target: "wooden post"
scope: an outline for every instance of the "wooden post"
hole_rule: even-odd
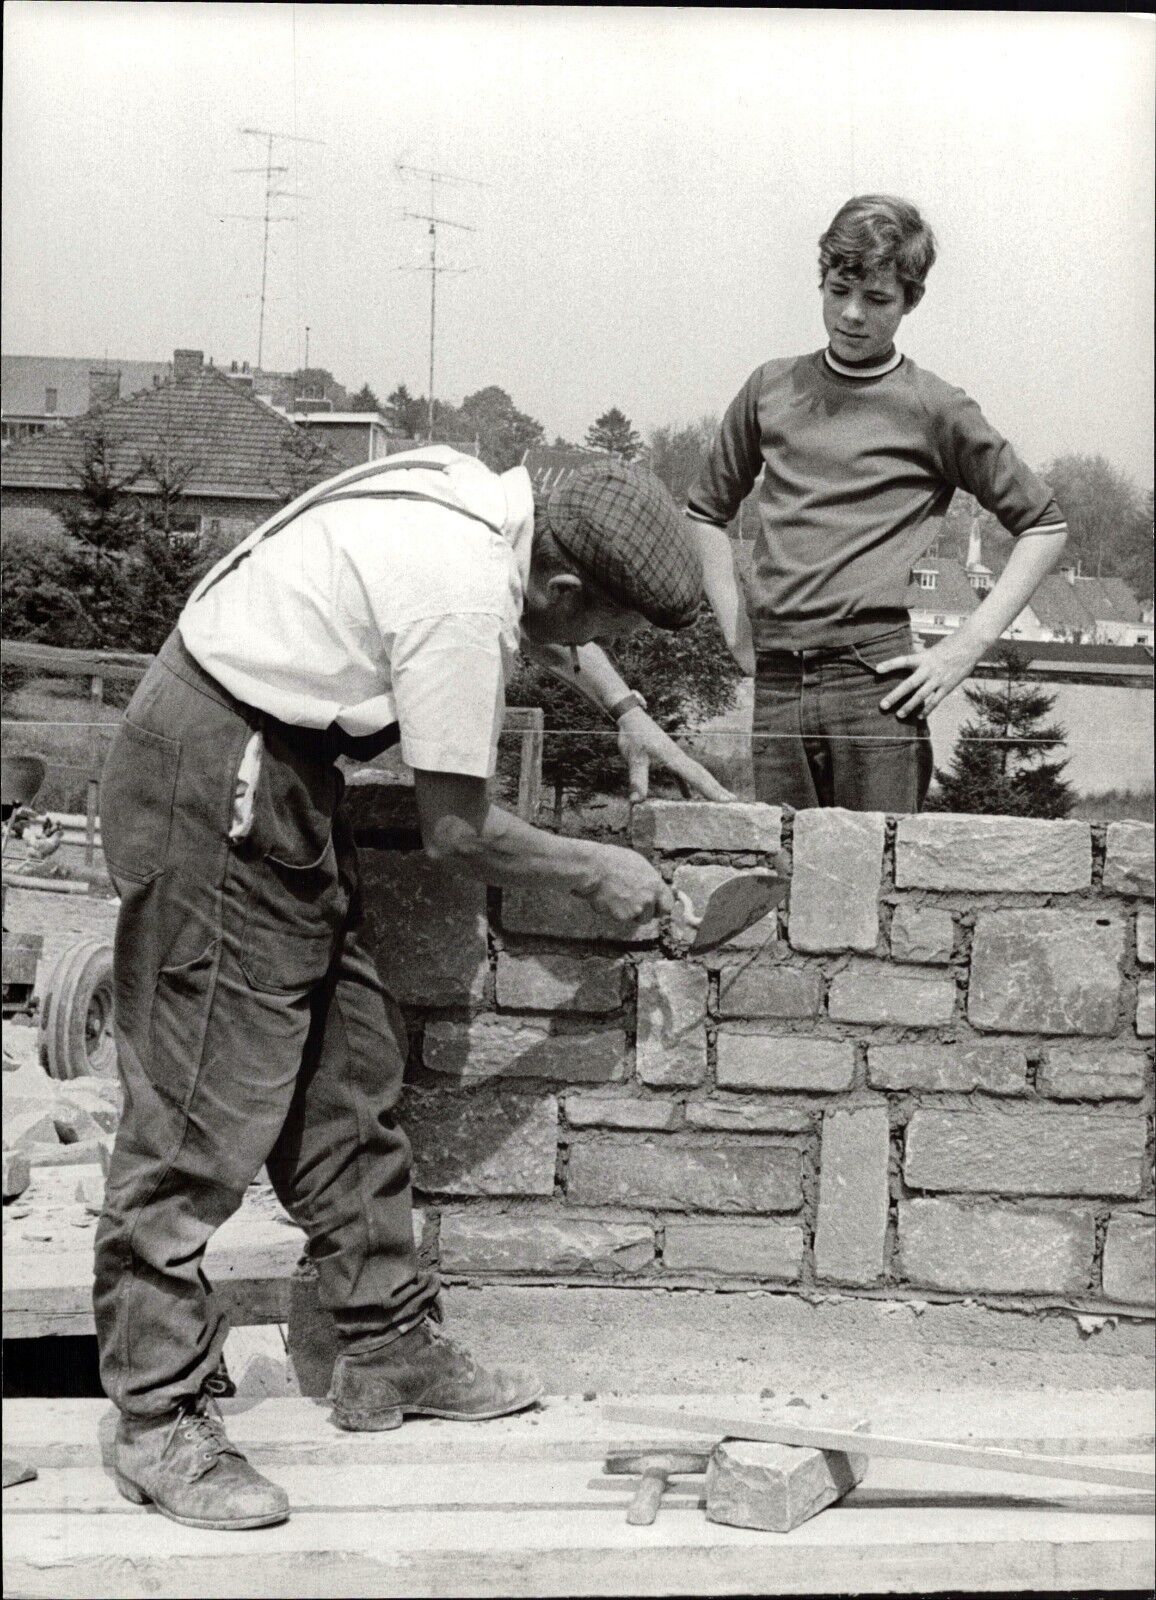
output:
[[[100,759],[100,746],[98,713],[103,703],[103,677],[93,673],[90,688],[90,705],[94,719],[90,728],[89,749],[90,767],[86,788],[86,816],[85,865],[88,870],[94,866]]]
[[[522,819],[532,824],[536,822],[541,790],[542,766],[544,735],[544,714],[540,708],[530,708],[529,713],[529,723],[522,735],[519,780],[518,813]]]

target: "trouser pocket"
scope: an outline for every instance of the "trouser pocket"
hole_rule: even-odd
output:
[[[181,751],[180,741],[157,734],[125,718],[119,726],[101,775],[100,796],[102,847],[112,880],[143,884],[157,878],[166,866],[172,824]]]

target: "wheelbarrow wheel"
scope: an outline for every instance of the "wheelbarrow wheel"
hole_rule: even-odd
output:
[[[113,953],[110,943],[90,938],[69,948],[57,963],[47,983],[40,1010],[39,1051],[42,1068],[54,1079],[65,1080],[87,1075],[115,1077],[117,1064],[113,1028]]]

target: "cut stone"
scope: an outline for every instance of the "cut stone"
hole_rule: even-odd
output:
[[[891,958],[900,962],[942,965],[950,962],[954,945],[954,921],[950,912],[935,908],[901,905],[894,911],[890,933]]]
[[[526,1272],[560,1274],[594,1273],[603,1276],[638,1272],[655,1260],[654,1233],[649,1225],[548,1216],[537,1213],[512,1216],[449,1211],[442,1214],[439,1237],[441,1268],[448,1272]]]
[[[361,852],[363,895],[368,917],[368,940],[387,992],[400,1003],[430,1006],[448,1006],[482,999],[488,966],[485,888],[432,863],[423,853],[372,850]]]
[[[1095,1215],[1090,1209],[1065,1212],[1036,1210],[985,1203],[968,1206],[954,1201],[918,1199],[899,1203],[899,1239],[902,1277],[911,1284],[958,1292],[981,1291],[1011,1293],[1080,1293],[1088,1290],[1095,1246]]]
[[[481,1014],[467,1022],[437,1021],[426,1025],[423,1043],[423,1061],[430,1070],[464,1081],[498,1077],[536,1077],[573,1082],[606,1082],[622,1077],[625,1066],[626,1039],[623,1030],[612,1028],[584,1031],[572,1025],[545,1020]]]
[[[802,1133],[809,1132],[814,1120],[810,1112],[790,1107],[784,1107],[739,1095],[734,1095],[687,1102],[685,1109],[687,1126],[721,1131]]]
[[[1140,1197],[1143,1175],[1146,1126],[1142,1117],[1025,1110],[1017,1116],[994,1110],[958,1111],[919,1110],[911,1117],[906,1133],[904,1175],[909,1187],[931,1190],[1026,1195]]]
[[[575,941],[591,941],[630,945],[655,942],[660,929],[656,918],[637,924],[624,924],[611,917],[600,915],[587,901],[569,893],[533,888],[503,890],[501,919],[503,931]]]
[[[623,961],[594,956],[584,958],[553,952],[544,954],[517,956],[499,953],[496,975],[496,996],[498,1006],[514,1010],[603,1014],[617,1010],[623,1002]]]
[[[750,959],[721,967],[720,973],[718,1011],[719,1017],[770,1017],[801,1020],[818,1016],[822,1010],[823,978],[817,971],[795,969]]]
[[[1051,1098],[1069,1100],[1102,1100],[1114,1098],[1137,1099],[1142,1096],[1147,1065],[1146,1057],[1137,1050],[1118,1049],[1106,1045],[1098,1049],[1079,1049],[1048,1048],[1046,1061],[1037,1074],[1038,1088]]]
[[[795,819],[788,933],[791,946],[806,953],[849,950],[874,952],[879,934],[879,892],[886,820],[883,812],[855,812],[838,809],[800,810]]]
[[[1156,1279],[1153,1274],[1156,1263],[1156,1218],[1127,1214],[1111,1217],[1106,1232],[1103,1262],[1103,1283],[1105,1296],[1110,1299],[1130,1303],[1152,1305],[1156,1296]]]
[[[3,1149],[2,1182],[3,1200],[7,1202],[20,1196],[29,1187],[31,1170],[27,1156],[22,1152],[10,1149]]]
[[[937,1026],[951,1021],[955,1007],[956,989],[954,982],[940,971],[915,967],[893,967],[883,961],[854,960],[831,980],[827,1009],[832,1020],[863,1023],[894,1024],[905,1026]]]
[[[968,1092],[975,1090],[997,1095],[1020,1095],[1027,1091],[1027,1063],[1024,1049],[1019,1045],[993,1044],[936,1044],[868,1045],[868,1083],[874,1088],[892,1091],[913,1090]]]
[[[662,1265],[670,1272],[700,1272],[716,1275],[795,1282],[801,1274],[804,1246],[804,1231],[795,1224],[698,1221],[677,1222],[667,1221]]]
[[[656,1098],[628,1098],[624,1096],[576,1091],[567,1095],[564,1102],[566,1119],[571,1127],[580,1128],[595,1126],[627,1130],[669,1130],[677,1120],[677,1106],[672,1102]]]
[[[695,1086],[703,1082],[707,1073],[706,1013],[709,976],[704,968],[682,961],[643,961],[638,968],[637,1031],[637,1073],[642,1082],[656,1086]]]
[[[676,868],[673,878],[673,888],[687,895],[697,916],[703,916],[709,896],[723,884],[744,875],[728,865],[708,864],[704,865],[681,865]],[[723,951],[758,949],[772,950],[778,942],[778,911],[775,907],[762,918],[716,949]],[[694,929],[687,926],[680,905],[672,916],[671,924],[681,946],[688,947],[693,940]]]
[[[1137,915],[1136,930],[1136,939],[1137,961],[1144,966],[1152,966],[1154,961],[1154,927],[1156,927],[1156,919],[1152,911],[1142,911]]]
[[[794,1149],[743,1142],[742,1146],[686,1146],[666,1142],[596,1143],[575,1144],[570,1151],[566,1182],[568,1201],[579,1204],[643,1207],[661,1210],[757,1214],[798,1209],[802,1201],[800,1152]]]
[[[821,1152],[819,1202],[815,1238],[815,1274],[820,1280],[869,1286],[882,1276],[889,1207],[890,1130],[887,1109],[880,1106],[828,1112],[824,1115]]]
[[[1107,831],[1107,846],[1103,882],[1104,889],[1109,892],[1151,897],[1156,889],[1154,881],[1154,829],[1152,824],[1134,821],[1110,822]]]
[[[812,1092],[836,1092],[851,1088],[854,1071],[854,1046],[850,1041],[830,1040],[811,1037],[779,1036],[738,1029],[720,1028],[717,1037],[717,1083],[724,1088],[755,1090],[792,1090]]]
[[[896,841],[896,886],[984,891],[1071,892],[1090,887],[1092,864],[1090,825],[1085,822],[970,815],[903,816],[898,823]]]
[[[716,1447],[708,1463],[706,1481],[706,1519],[727,1525],[787,1533],[842,1498],[864,1479],[868,1457],[813,1449],[742,1440],[727,1440]]]
[[[1094,1035],[1114,1032],[1122,980],[1121,963],[1124,952],[1124,918],[1106,907],[1103,913],[1047,910],[989,912],[978,916],[971,960],[968,1018],[974,1027],[1001,1031]]]
[[[1146,983],[1142,981],[1138,985],[1135,1022],[1135,1031],[1139,1038],[1152,1038],[1156,1029],[1156,991],[1150,978]]]
[[[427,1193],[490,1195],[551,1195],[554,1189],[557,1154],[558,1108],[556,1096],[517,1091],[488,1083],[468,1092],[408,1088],[397,1117],[413,1144],[414,1187]]]
[[[644,802],[634,807],[632,815],[632,841],[638,849],[659,851],[778,852],[781,842],[781,808],[765,804],[736,802],[721,804],[702,801],[660,801]]]

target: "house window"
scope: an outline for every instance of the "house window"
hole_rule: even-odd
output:
[[[946,616],[942,615],[936,615],[933,619],[933,625],[939,627],[946,626]]]
[[[167,532],[171,541],[178,543],[191,543],[201,536],[201,517],[196,514],[179,514],[170,517]]]
[[[916,573],[919,587],[925,590],[934,590],[937,586],[937,572],[921,570]]]
[[[58,392],[56,388],[52,387],[47,387],[45,393],[45,413],[55,413],[57,408],[58,396]]]

